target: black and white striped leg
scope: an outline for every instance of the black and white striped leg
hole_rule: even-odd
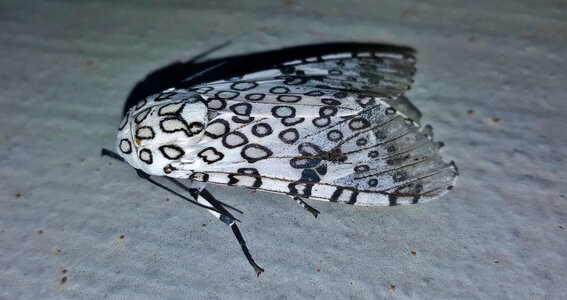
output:
[[[253,268],[258,277],[265,270],[257,265],[251,255],[244,239],[236,223],[236,219],[225,209],[223,205],[218,202],[210,193],[206,192],[204,193],[200,193],[194,196],[197,201],[203,205],[211,207],[216,210],[209,210],[210,213],[224,223],[231,227],[232,231],[239,243],[243,252],[249,263]],[[218,211],[222,212],[223,214],[218,213]]]
[[[242,250],[251,266],[252,266],[258,277],[259,277],[260,274],[264,272],[264,269],[257,265],[251,255],[246,245],[246,243],[237,225],[233,221],[230,225],[230,226],[242,249]]]
[[[312,207],[305,202],[299,197],[295,196],[292,196],[293,199],[306,210],[312,214],[316,219],[320,213],[318,210]]]
[[[239,220],[234,217],[224,206],[221,202],[217,200],[205,189],[205,183],[201,182],[193,181],[190,187],[187,187],[171,177],[170,180],[178,186],[184,188],[195,200],[186,197],[166,186],[152,179],[150,175],[140,170],[136,170],[138,175],[142,178],[159,187],[174,194],[179,197],[191,203],[204,208],[224,223],[230,226],[244,253],[248,261],[254,269],[258,277],[264,270],[255,263],[246,245],[246,243],[238,227],[235,222]],[[101,156],[108,156],[117,160],[124,162],[124,159],[114,152],[104,148],[101,151]],[[231,207],[233,209],[241,213],[238,209]]]

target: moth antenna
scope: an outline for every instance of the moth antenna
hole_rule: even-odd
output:
[[[227,41],[210,49],[203,52],[192,58],[189,62],[190,63],[194,63],[207,56],[214,52],[219,50],[228,46],[233,42],[231,41]]]
[[[198,72],[183,80],[182,83],[185,82],[190,81],[205,74],[206,73],[223,65],[227,62],[226,61],[222,61],[205,69]]]

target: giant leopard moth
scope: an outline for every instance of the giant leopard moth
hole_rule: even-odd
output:
[[[169,88],[141,99],[127,111],[119,126],[116,155],[107,150],[102,152],[125,161],[135,168],[141,176],[161,186],[149,176],[161,176],[190,180],[189,191],[199,205],[204,207],[232,228],[246,256],[258,275],[264,271],[253,261],[234,219],[225,207],[204,189],[206,183],[234,186],[288,195],[316,216],[319,212],[302,200],[311,199],[359,205],[384,205],[413,204],[436,198],[452,188],[458,172],[453,162],[445,164],[439,154],[440,143],[432,141],[431,127],[420,128],[418,123],[407,116],[409,112],[397,110],[405,92],[410,87],[415,69],[414,53],[406,48],[346,45],[331,51],[306,51],[307,55],[270,61],[271,65],[221,79],[207,81],[205,75],[195,82],[194,76]],[[207,67],[201,74],[215,68],[223,68],[225,61]]]

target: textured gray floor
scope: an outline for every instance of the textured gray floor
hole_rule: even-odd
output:
[[[142,2],[4,1],[0,4],[0,290],[1,299],[76,298],[204,298],[209,299],[294,298],[460,298],[559,299],[567,293],[566,125],[567,5],[566,1],[476,1],[457,3],[450,1],[402,1],[316,4],[289,0],[276,2],[204,1],[190,5],[172,1],[155,4]],[[100,147],[113,147],[123,102],[135,83],[149,73],[176,60],[187,58],[230,39],[234,43],[213,56],[223,56],[324,41],[367,41],[411,45],[418,50],[418,73],[409,97],[424,115],[422,121],[433,125],[437,139],[445,141],[444,156],[456,161],[462,174],[454,190],[437,201],[411,207],[367,208],[313,202],[323,215],[314,219],[287,197],[212,186],[213,194],[244,211],[241,228],[259,264],[268,270],[256,279],[229,230],[208,214],[138,179],[131,168],[99,156]]]

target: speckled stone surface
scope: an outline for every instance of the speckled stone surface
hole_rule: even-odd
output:
[[[458,3],[451,1],[388,1],[328,2],[290,1],[201,1],[186,5],[184,1],[122,1],[3,1],[0,6],[0,299],[140,299],[144,298],[259,299],[493,298],[560,299],[567,293],[566,125],[567,5],[564,1],[479,1]],[[437,201],[409,207],[369,208],[311,202],[323,214],[316,220],[286,196],[222,187],[209,188],[220,199],[243,210],[241,229],[256,260],[267,271],[257,279],[228,228],[205,212],[141,180],[129,166],[99,156],[101,146],[112,148],[124,101],[135,83],[157,68],[189,57],[229,40],[233,44],[212,55],[216,57],[327,41],[365,41],[408,45],[418,49],[418,72],[408,98],[423,112],[422,123],[433,125],[436,138],[445,142],[444,157],[457,162],[461,175],[454,190]]]

